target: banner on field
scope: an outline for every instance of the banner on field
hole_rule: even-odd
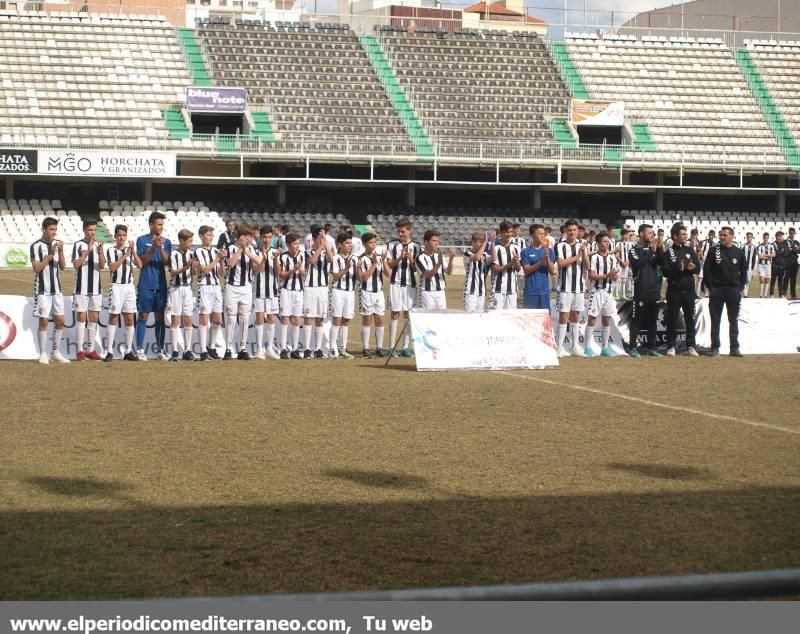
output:
[[[26,150],[6,149],[0,148],[0,173],[5,174],[37,174],[38,156],[37,150]]]
[[[466,313],[455,311],[411,311],[410,318],[417,370],[486,369],[538,369],[558,366],[550,315],[546,310],[511,310],[476,313]]]
[[[205,113],[238,114],[245,113],[248,101],[247,92],[244,88],[221,87],[189,87],[186,94],[186,109],[191,113]]]
[[[174,153],[149,151],[141,152],[108,149],[110,150],[39,150],[39,173],[54,175],[129,177],[174,177],[176,173],[176,157]]]
[[[572,99],[570,111],[572,125],[607,126],[622,127],[624,123],[625,106],[623,101],[604,101]]]
[[[0,243],[0,268],[27,269],[30,267],[30,262],[29,253],[30,245],[23,243]],[[31,275],[31,284],[33,284],[33,278]],[[67,252],[65,246],[65,254]]]

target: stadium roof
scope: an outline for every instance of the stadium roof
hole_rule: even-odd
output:
[[[507,8],[498,2],[489,5],[487,10],[487,2],[478,2],[462,10],[465,13],[487,13],[491,15],[500,15],[521,17],[522,14]]]

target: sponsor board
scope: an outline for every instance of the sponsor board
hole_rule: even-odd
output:
[[[152,178],[176,176],[176,157],[174,153],[164,152],[144,152],[109,150],[39,150],[39,173],[55,175],[123,177],[147,177]]]
[[[575,125],[602,126],[620,127],[624,125],[625,106],[623,102],[600,101],[573,99],[571,101],[570,114],[571,122]]]
[[[186,109],[191,113],[244,113],[248,103],[247,92],[244,88],[222,87],[189,87],[186,93]]]
[[[0,148],[0,174],[37,174],[38,156],[37,150],[21,150]]]

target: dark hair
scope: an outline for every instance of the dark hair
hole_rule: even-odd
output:
[[[58,225],[58,221],[56,218],[52,217],[46,217],[42,222],[42,226],[41,224],[42,229],[45,229],[50,226],[54,225]]]
[[[397,228],[410,227],[413,225],[412,224],[409,219],[405,218],[401,218],[395,222],[395,227]]]
[[[432,239],[433,237],[437,237],[441,235],[440,234],[439,232],[435,230],[429,229],[424,234],[423,239],[424,241],[428,241]]]
[[[114,229],[114,235],[115,235],[120,232],[123,232],[127,234],[128,230],[127,226],[122,224],[117,224]]]
[[[230,216],[225,219],[225,223],[226,225],[231,222],[233,222],[235,225],[236,223],[236,219]]]
[[[545,229],[544,225],[538,224],[531,224],[529,230],[529,234],[532,235],[539,229]]]
[[[166,220],[166,215],[160,212],[156,211],[154,211],[149,215],[148,220],[148,224],[153,224],[155,221],[160,220]]]
[[[720,228],[720,233],[723,231],[728,231],[732,234],[735,234],[735,232],[733,228],[729,226],[724,226]]]
[[[365,233],[361,236],[361,238],[363,243],[365,243],[377,238],[376,234],[369,232]]]
[[[509,230],[513,228],[512,224],[508,221],[502,221],[499,226],[499,228],[500,232],[504,232]]]
[[[779,230],[780,231],[776,231],[775,235],[776,239],[778,236],[784,236],[784,232]]]
[[[601,231],[595,235],[595,241],[599,243],[599,241],[603,238],[609,238],[609,234],[605,231]]]
[[[762,234],[762,238],[765,237],[769,237],[770,235],[770,233],[769,232],[765,232]]]
[[[285,225],[281,225],[280,228],[282,234],[287,234],[289,233],[291,229],[289,225],[287,224],[283,224]]]
[[[751,232],[747,232],[746,235],[747,236],[753,237],[753,233]]]
[[[512,228],[515,229],[520,227],[521,226],[520,223],[515,222],[513,223],[512,224]]]
[[[670,236],[674,239],[677,234],[681,231],[686,229],[686,226],[681,222],[675,222],[671,228],[670,232]]]
[[[288,233],[285,237],[285,242],[287,246],[291,244],[300,240],[300,236],[294,233]]]
[[[310,233],[312,237],[313,238],[317,238],[322,231],[324,230],[322,226],[316,224],[312,224],[310,228]]]
[[[99,223],[96,219],[90,218],[86,218],[88,219],[84,219],[82,225],[84,230],[85,229],[91,226],[95,226]]]
[[[260,229],[260,235],[264,235],[268,233],[272,233],[272,229],[273,228],[268,225],[262,225]]]
[[[580,226],[579,222],[575,219],[569,219],[564,223],[563,228],[564,230],[571,226],[575,226],[580,228]]]
[[[326,233],[330,232],[331,227],[332,229],[332,224],[330,223],[326,223],[323,227],[326,232]]]
[[[198,233],[199,235],[203,235],[214,231],[214,228],[208,225],[203,225],[199,228]]]
[[[646,229],[652,229],[653,227],[652,225],[648,224],[644,223],[646,224],[640,224],[638,228],[637,232],[640,236]]]
[[[348,240],[352,240],[352,234],[349,232],[342,232],[337,235],[336,242],[337,246],[342,244]]]

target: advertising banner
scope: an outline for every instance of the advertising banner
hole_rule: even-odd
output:
[[[37,174],[38,156],[37,150],[26,150],[8,149],[0,148],[0,173],[5,174]]]
[[[489,369],[540,369],[558,366],[550,315],[546,310],[513,310],[478,313],[465,313],[457,311],[410,311],[410,323],[414,345],[417,370]]]
[[[189,87],[186,94],[186,109],[191,113],[209,113],[232,114],[244,113],[248,102],[247,91],[243,88],[219,87]]]
[[[29,251],[30,245],[23,243],[0,243],[0,268],[23,269],[29,269],[30,262],[29,259]],[[65,253],[67,252],[65,246]],[[33,283],[31,277],[31,284]]]
[[[174,153],[150,151],[141,152],[120,150],[40,150],[39,155],[39,173],[54,175],[124,177],[140,177],[157,178],[174,177],[176,173],[176,157]]]
[[[624,125],[624,117],[625,111],[624,102],[616,102],[572,99],[570,111],[571,113],[571,122],[575,125],[604,126],[611,126],[620,127]]]

